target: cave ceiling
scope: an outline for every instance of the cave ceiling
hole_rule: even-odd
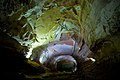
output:
[[[4,32],[8,34],[20,42],[22,45],[29,46],[29,47],[32,46],[32,43],[37,42],[41,43],[39,44],[44,44],[49,42],[57,38],[60,38],[57,36],[61,35],[59,33],[62,31],[70,31],[75,28],[75,31],[79,33],[79,24],[80,25],[79,21],[79,17],[80,5],[78,4],[79,0],[78,1],[74,0],[68,0],[67,2],[64,0],[37,0],[33,1],[33,0],[28,1],[24,1],[20,0],[17,2],[13,0],[11,2],[11,3],[6,1],[8,0],[3,0],[3,2],[1,1],[2,6],[1,9],[3,9],[2,13],[1,20],[2,26],[0,29]],[[14,5],[12,9],[7,6],[12,6],[13,3]],[[2,14],[5,12],[7,14]],[[78,31],[76,31],[77,29]],[[35,4],[32,4],[33,3]],[[17,6],[19,7],[16,7]]]
[[[111,36],[115,33],[119,31],[119,21],[120,17],[119,13],[120,1],[118,0],[107,1],[99,0],[100,1],[89,0],[83,1],[85,0],[51,0],[25,0],[27,1],[20,0],[16,1],[12,0],[11,1],[7,0],[1,0],[0,5],[1,3],[0,21],[1,25],[0,30],[6,33],[18,41],[21,45],[28,46],[29,48],[48,43],[48,42],[59,39],[61,32],[67,31],[71,31],[72,33],[76,34],[85,40],[85,41],[91,49],[94,49],[95,45],[99,42],[99,40],[103,39],[107,36]],[[117,46],[118,51],[119,49],[118,44],[116,43],[115,42],[115,46]]]

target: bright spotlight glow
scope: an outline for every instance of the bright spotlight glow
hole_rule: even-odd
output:
[[[91,61],[95,62],[96,60],[92,58],[91,59],[90,57]]]
[[[26,58],[30,58],[30,57],[32,54],[32,50],[36,47],[42,45],[38,42],[34,42],[33,44],[32,42],[32,46],[29,50],[26,55]]]

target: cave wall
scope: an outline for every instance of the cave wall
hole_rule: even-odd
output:
[[[120,11],[120,1],[118,0],[81,0],[80,2],[81,6],[80,19],[81,25],[80,27],[82,36],[83,36],[88,43],[89,45],[90,46],[95,43],[95,41],[101,38],[105,38],[107,35],[111,35],[115,32],[117,31],[120,26],[119,25],[120,20],[118,19],[120,19],[119,15]]]
[[[92,51],[93,53],[93,57],[95,57],[98,61],[104,58],[107,59],[105,58],[111,57],[115,55],[119,55],[120,49],[120,41],[119,37],[120,25],[119,27],[120,21],[120,1],[118,0],[81,0],[80,3],[81,7],[80,16],[80,31],[82,36],[85,40],[88,45]]]
[[[90,66],[83,65],[83,78],[85,78],[85,80],[113,80],[120,77],[119,76],[117,73],[120,71],[119,65],[120,63],[120,36],[119,38],[120,32],[120,1],[118,0],[81,0],[81,4],[80,20],[81,24],[80,29],[82,37],[84,38],[89,46],[93,53],[92,56],[93,57],[97,60],[96,61],[93,65],[88,65]]]

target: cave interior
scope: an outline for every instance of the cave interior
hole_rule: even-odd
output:
[[[120,64],[120,0],[0,0],[0,37],[1,69],[1,76],[3,79],[20,80],[63,80],[65,79],[74,80],[119,80]],[[76,42],[72,45],[73,51],[71,53],[71,45],[72,43],[68,41],[64,42],[60,41],[62,35],[64,39],[69,37]],[[51,46],[57,50],[58,52],[51,50]],[[64,53],[67,48],[69,53]],[[59,47],[61,53],[59,53]],[[67,43],[63,45],[62,43]],[[49,52],[49,50],[54,52]],[[67,44],[71,44],[68,46]],[[55,56],[53,53],[55,52]]]

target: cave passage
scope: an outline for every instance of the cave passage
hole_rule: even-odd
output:
[[[87,45],[86,44],[83,40],[79,43],[72,39],[69,32],[65,33],[67,32],[63,33],[62,33],[59,40],[50,42],[51,43],[46,44],[47,46],[43,49],[40,48],[43,46],[38,46],[37,48],[33,49],[32,55],[30,56],[31,60],[38,62],[49,68],[53,71],[65,71],[74,72],[78,69],[76,68],[83,63],[90,62],[91,60],[91,64],[92,63],[96,60],[90,57],[88,57],[91,52]],[[73,36],[74,38],[74,35]]]
[[[62,80],[66,79],[73,80],[114,80],[119,79],[120,65],[120,0],[0,0],[0,43],[1,65],[1,75],[3,79],[20,80]]]

